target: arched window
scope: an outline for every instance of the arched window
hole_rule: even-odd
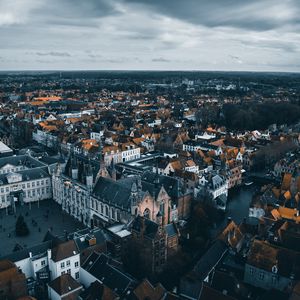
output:
[[[144,211],[143,216],[148,219],[150,219],[150,211],[147,207]]]
[[[111,218],[114,219],[115,219],[115,212],[113,208],[111,210]]]

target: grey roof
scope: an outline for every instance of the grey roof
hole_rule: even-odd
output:
[[[18,155],[16,156],[12,156],[4,157],[0,158],[0,168],[1,168],[7,164],[12,164],[10,165],[18,166],[22,165],[27,167],[30,168],[34,168],[39,167],[46,166],[45,164],[32,157],[28,155]]]
[[[219,240],[217,240],[201,258],[197,263],[194,268],[194,270],[197,274],[197,278],[202,281],[206,278],[209,273],[216,265],[228,250],[227,246],[223,241]]]
[[[100,177],[97,182],[95,186],[93,191],[93,195],[100,199],[102,201],[114,206],[125,209],[130,209],[131,205],[131,191],[130,187],[127,187],[124,185],[108,178]]]
[[[39,179],[46,178],[50,176],[47,167],[42,167],[40,168],[28,169],[16,172],[17,174],[21,174],[22,176],[22,182],[24,182]],[[0,174],[0,186],[8,184],[7,177],[8,174]]]
[[[165,229],[168,237],[176,236],[178,233],[176,227],[176,225],[172,223],[165,225]]]
[[[14,262],[17,262],[24,259],[29,258],[30,255],[29,254],[31,251],[33,257],[37,256],[37,257],[48,254],[47,253],[47,250],[51,248],[52,247],[52,243],[51,241],[47,241],[40,244],[21,250],[14,252],[11,253],[2,257],[0,257],[0,260],[4,260],[7,259]]]
[[[162,187],[162,185],[170,197],[179,198],[182,194],[182,185],[179,179],[173,177],[157,174],[153,172],[147,171],[142,176],[142,186],[144,191],[147,190],[151,195],[155,194],[156,197]]]
[[[132,230],[139,232],[140,232],[143,230],[144,230],[143,235],[148,238],[153,239],[157,233],[159,228],[159,225],[156,223],[144,217],[138,216],[134,219],[134,220],[131,225],[132,226]]]
[[[100,281],[119,295],[124,295],[130,286],[131,287],[135,283],[135,279],[129,275],[122,272],[114,266],[112,261],[109,257],[104,254],[99,254],[95,252],[90,255],[82,266],[83,270],[84,269]]]

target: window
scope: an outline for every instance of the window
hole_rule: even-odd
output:
[[[63,261],[61,264],[61,268],[64,268],[65,267],[65,263]]]
[[[68,269],[67,272],[69,274],[71,274],[71,269]]]
[[[41,262],[41,266],[45,266],[46,263],[45,260],[42,260]]]
[[[70,261],[69,259],[66,263],[67,266],[70,266]]]
[[[62,270],[61,275],[63,275],[67,272],[63,271]]]
[[[76,272],[75,275],[75,279],[79,279],[79,272]]]
[[[79,262],[77,260],[75,263],[75,267],[76,269],[79,265]]]
[[[264,273],[262,271],[259,275],[259,279],[262,280],[264,280]]]

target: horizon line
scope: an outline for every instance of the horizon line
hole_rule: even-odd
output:
[[[193,69],[187,70],[179,69],[175,70],[169,69],[128,69],[86,69],[44,69],[13,69],[11,70],[0,70],[0,73],[19,72],[24,72],[22,73],[31,72],[183,72],[181,73],[187,72],[194,73],[199,72],[206,73],[204,72],[211,73],[273,73],[294,74],[300,74],[300,70],[298,71],[281,71],[251,70],[201,70]]]

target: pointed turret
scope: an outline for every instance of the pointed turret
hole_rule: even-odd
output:
[[[86,184],[89,189],[92,189],[93,185],[93,172],[91,163],[90,159],[89,159],[87,171],[86,178]]]

